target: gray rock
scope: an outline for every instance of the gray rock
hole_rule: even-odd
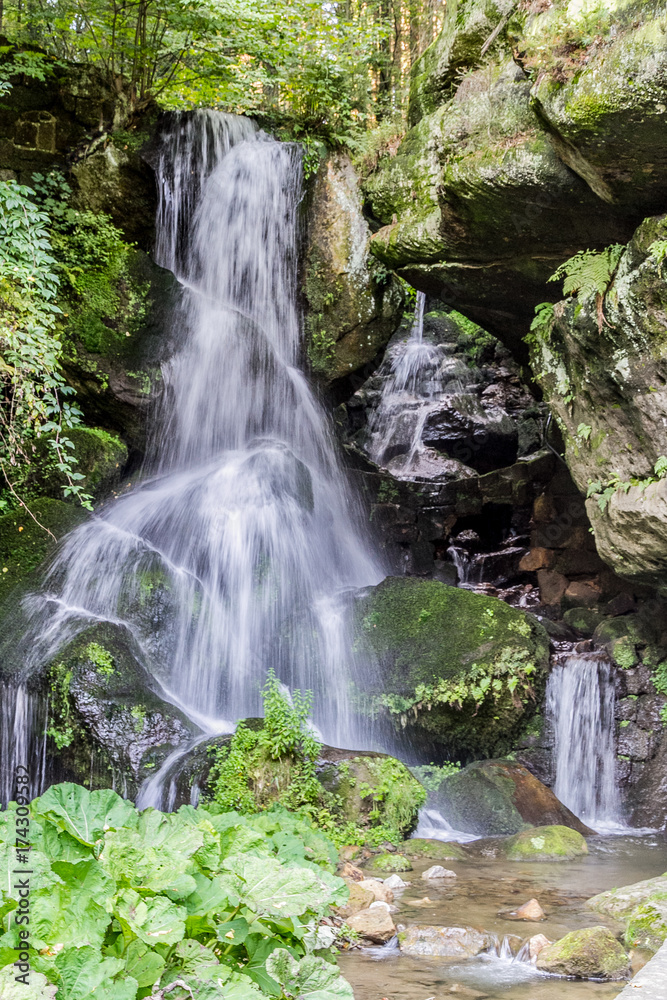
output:
[[[493,943],[492,936],[481,932],[471,927],[459,927],[423,926],[415,925],[409,927],[399,935],[400,950],[406,955],[452,958],[471,958],[488,949]]]

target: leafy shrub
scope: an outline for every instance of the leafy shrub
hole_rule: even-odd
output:
[[[331,844],[303,821],[283,812],[247,817],[184,806],[175,814],[163,814],[150,808],[141,813],[111,790],[90,791],[70,783],[54,786],[31,804],[30,901],[31,966],[58,988],[58,1000],[136,1000],[151,995],[156,984],[176,1000],[194,996],[208,1000],[223,996],[232,1000],[260,1000],[264,997],[316,996],[321,1000],[352,1000],[352,990],[332,963],[330,930],[319,925],[331,905],[340,905],[347,898],[347,886],[330,872],[335,852]],[[0,966],[5,970],[16,960],[17,930],[13,917],[18,904],[17,877],[3,880]],[[15,868],[15,805],[0,814],[0,850],[5,871]]]

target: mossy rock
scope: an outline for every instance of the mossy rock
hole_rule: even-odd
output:
[[[628,921],[625,934],[625,942],[628,947],[635,948],[654,953],[660,948],[667,938],[667,891],[660,891],[653,894],[633,911]]]
[[[637,907],[642,905],[655,894],[667,893],[667,871],[665,874],[624,886],[608,890],[588,899],[586,904],[589,908],[608,915],[618,920],[623,921],[628,919]]]
[[[541,971],[556,975],[595,980],[619,980],[627,977],[630,972],[629,958],[622,946],[607,927],[601,925],[571,932],[561,939],[542,950],[537,958],[537,968]]]
[[[405,856],[400,854],[386,853],[373,856],[365,866],[367,871],[374,874],[390,874],[411,871],[413,867],[409,859]]]
[[[588,854],[588,848],[584,837],[575,830],[559,825],[534,828],[517,834],[503,841],[500,849],[507,859],[513,861],[564,861]]]
[[[54,549],[56,541],[81,523],[88,515],[81,507],[52,498],[41,498],[29,504],[33,517],[23,507],[0,516],[0,602],[4,600],[14,588],[27,583],[32,573]]]
[[[73,453],[76,463],[74,470],[85,477],[76,483],[84,492],[100,500],[119,484],[122,472],[127,462],[128,452],[126,444],[117,436],[102,429],[79,426],[67,432],[74,446]],[[48,438],[41,438],[29,475],[29,484],[47,495],[62,499],[63,489],[67,484],[66,477],[55,468],[55,457],[48,444]],[[74,497],[71,502],[78,502]]]
[[[463,848],[458,844],[431,839],[419,838],[411,838],[400,845],[400,850],[403,855],[413,859],[444,860],[465,860],[468,856]]]
[[[129,629],[109,623],[98,623],[84,631],[57,655],[45,670],[44,684],[50,696],[49,756],[65,779],[107,788],[118,782],[133,797],[143,781],[150,776],[176,747],[198,735],[199,731],[180,710],[162,698],[159,686],[143,662],[141,653]],[[95,772],[91,779],[91,759],[96,761]]]
[[[568,827],[583,835],[593,832],[556,798],[553,792],[522,765],[510,760],[491,760],[475,762],[462,770],[443,779],[433,798],[434,804],[448,817],[448,821],[457,829],[482,836],[514,834],[535,827],[553,829]]]
[[[569,625],[574,628],[586,638],[591,638],[597,627],[605,621],[605,617],[603,613],[595,608],[576,607],[566,610],[563,616],[563,620]]]
[[[381,687],[370,691],[372,711],[383,705],[398,732],[426,753],[456,760],[499,755],[508,750],[543,690],[549,653],[548,635],[535,618],[496,599],[430,580],[389,577],[377,586],[360,593],[355,609],[357,642],[367,647],[380,664]]]

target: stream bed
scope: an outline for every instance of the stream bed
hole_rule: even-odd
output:
[[[600,924],[618,927],[612,920],[585,907],[585,900],[600,892],[662,874],[667,868],[667,839],[664,834],[640,836],[608,836],[588,839],[589,856],[569,862],[520,863],[482,857],[444,863],[459,876],[450,880],[422,880],[421,873],[433,864],[433,860],[413,861],[413,871],[401,875],[411,885],[394,895],[398,911],[392,915],[397,925],[471,926],[498,936],[500,943],[507,934],[525,939],[541,932],[554,942],[572,930]],[[453,995],[473,1000],[610,1000],[618,995],[624,984],[569,980],[540,973],[532,965],[493,955],[483,955],[467,960],[405,956],[392,944],[384,947],[357,949],[338,956],[341,970],[352,985],[357,1000],[436,1000]],[[498,916],[500,910],[514,909],[533,897],[539,901],[548,918],[538,923],[515,921]],[[633,956],[633,971],[638,971],[647,957]]]

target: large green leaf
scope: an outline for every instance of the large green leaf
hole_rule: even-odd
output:
[[[53,875],[50,883],[42,884],[31,897],[31,928],[35,943],[43,947],[60,944],[66,947],[88,945],[101,946],[110,920],[109,910],[115,887],[113,882],[98,862],[91,858],[77,863],[58,861],[53,864]]]
[[[316,956],[307,956],[298,962],[284,949],[277,949],[267,958],[266,965],[267,971],[280,985],[285,993],[297,1000],[355,1000],[351,985],[341,976],[337,967]]]
[[[98,949],[88,946],[77,948],[67,948],[56,956],[53,966],[54,980],[58,986],[57,1000],[88,1000],[93,997],[97,998],[99,987],[113,985],[113,980],[123,968],[124,963],[120,959],[102,957]]]
[[[123,829],[106,833],[104,848],[99,859],[117,883],[125,883],[133,888],[157,893],[168,892],[172,898],[180,898],[190,895],[196,888],[196,881],[186,870],[193,865],[187,854],[182,854],[167,846],[166,839],[156,842],[146,838],[139,831]]]
[[[215,977],[207,982],[192,976],[184,976],[174,973],[170,979],[170,983],[178,979],[179,985],[168,993],[168,1000],[224,1000],[265,1000],[264,995],[253,981],[243,974],[238,972],[234,972],[223,966],[219,966]],[[163,978],[161,986],[168,985]]]
[[[325,872],[317,873],[307,868],[283,864],[275,858],[260,858],[244,855],[233,855],[224,860],[224,866],[239,876],[244,882],[244,901],[258,912],[282,916],[298,916],[309,910],[318,911],[327,904],[331,894],[331,887],[322,877],[332,878]]]
[[[101,839],[107,830],[136,825],[137,813],[131,803],[127,802],[110,789],[102,789],[91,792],[81,786],[71,783],[63,783],[51,787],[39,798],[33,801],[32,808],[34,814],[47,820],[59,829],[66,831],[78,841],[91,846]]]
[[[135,939],[129,945],[123,956],[125,963],[125,973],[136,980],[139,987],[153,986],[159,979],[165,967],[165,960],[141,940]]]
[[[173,945],[184,938],[186,909],[161,896],[145,899],[133,889],[124,889],[117,895],[114,905],[114,914],[124,928],[146,943],[153,946],[160,943]]]
[[[219,974],[220,964],[214,952],[197,941],[191,940],[182,940],[176,947],[173,960],[182,971],[183,976],[193,975],[202,981],[208,981]]]
[[[39,972],[31,971],[28,976],[29,981],[28,985],[16,981],[15,976],[19,974],[12,964],[0,970],[0,1000],[53,1000],[56,994],[56,986],[49,984],[45,976]]]
[[[203,915],[213,912],[218,913],[233,909],[239,904],[241,883],[229,873],[224,873],[209,879],[201,874],[195,876],[196,890],[183,901],[189,915]]]

